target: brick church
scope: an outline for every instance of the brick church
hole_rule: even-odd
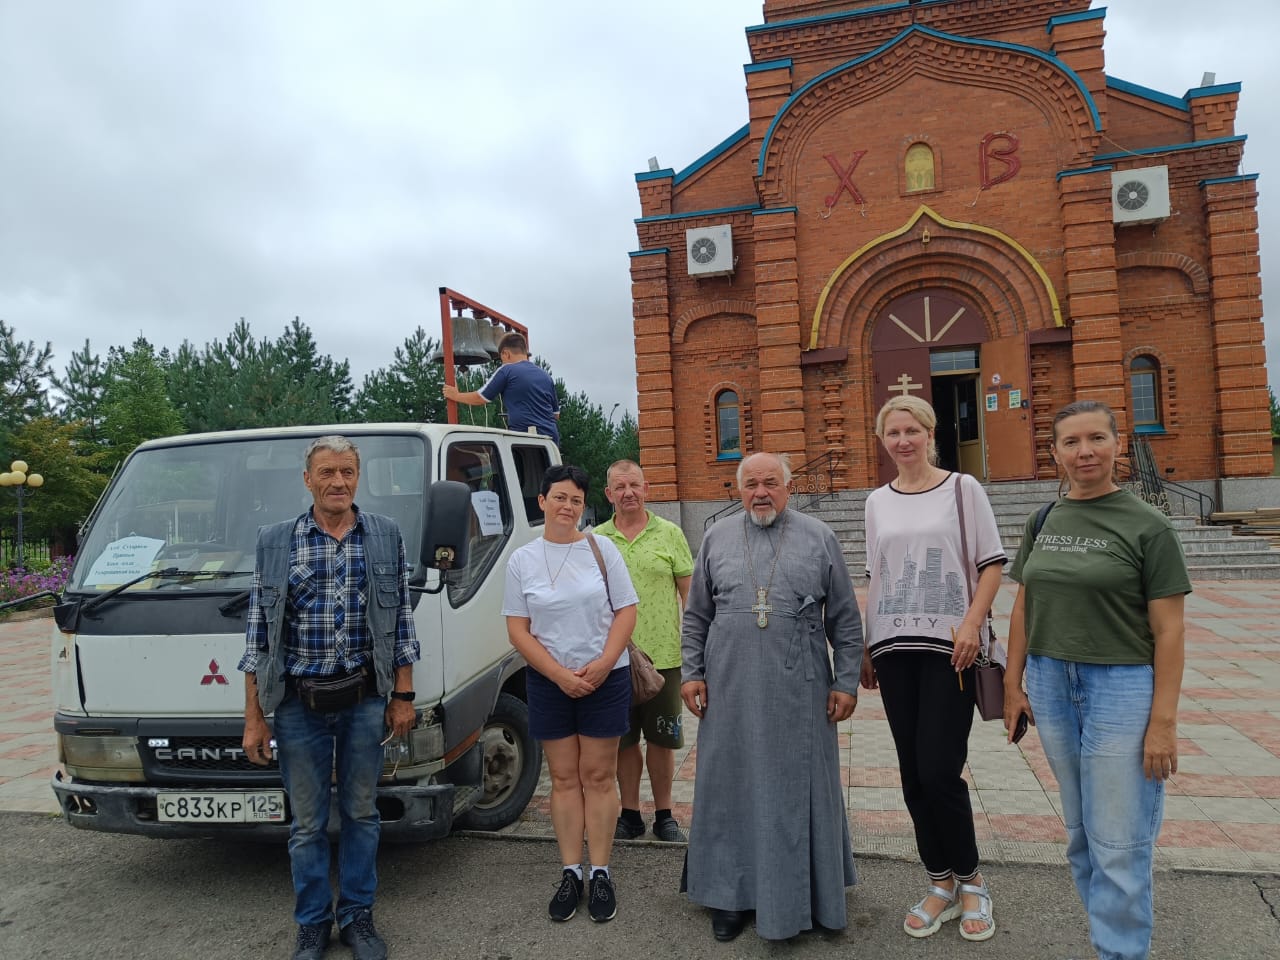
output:
[[[870,488],[891,476],[873,432],[875,412],[896,392],[925,397],[938,409],[941,464],[990,482],[1055,477],[1049,450],[1051,415],[1075,397],[1101,398],[1117,410],[1123,434],[1145,436],[1159,464],[1180,482],[1270,475],[1272,461],[1260,288],[1256,177],[1242,166],[1245,137],[1234,129],[1240,84],[1212,81],[1179,96],[1142,87],[1111,74],[1104,56],[1105,10],[1073,0],[764,0],[764,24],[747,28],[744,125],[685,167],[637,173],[639,247],[631,254],[641,456],[655,501],[723,500],[744,451],[790,452],[796,466],[825,456],[836,489]]]

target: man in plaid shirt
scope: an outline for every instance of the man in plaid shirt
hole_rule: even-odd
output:
[[[298,930],[294,960],[319,960],[328,944],[334,919],[355,960],[384,960],[387,951],[372,922],[380,820],[374,799],[383,764],[384,731],[405,738],[414,724],[413,663],[420,658],[408,596],[408,574],[403,542],[394,519],[361,512],[353,502],[359,478],[359,451],[347,438],[332,436],[315,439],[307,449],[303,479],[315,502],[301,517],[261,528],[247,623],[246,652],[239,665],[246,682],[244,749],[252,763],[268,764],[273,733],[265,717],[274,712],[274,734],[281,773],[293,813],[289,842]],[[327,829],[334,768],[341,819],[338,898],[335,912],[329,880],[330,850]]]

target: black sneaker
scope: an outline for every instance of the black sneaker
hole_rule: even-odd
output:
[[[572,869],[565,868],[555,896],[551,900],[548,911],[551,920],[561,922],[568,921],[575,915],[582,896],[584,884]]]
[[[661,820],[656,820],[653,825],[653,833],[662,842],[679,843],[687,842],[688,838],[680,828],[675,818],[666,818]]]
[[[615,917],[617,910],[616,897],[613,882],[602,870],[596,870],[590,879],[589,914],[592,921],[599,922],[607,922]]]
[[[643,836],[645,832],[645,827],[643,821],[636,823],[630,821],[619,815],[616,824],[614,838],[616,840],[629,840],[636,839]]]
[[[371,910],[362,910],[355,915],[354,919],[340,930],[340,940],[350,947],[354,960],[386,960],[387,950],[384,941],[378,936],[372,920]]]
[[[331,935],[331,924],[327,923],[321,925],[299,925],[297,934],[295,951],[292,956],[292,960],[320,960],[330,941]]]

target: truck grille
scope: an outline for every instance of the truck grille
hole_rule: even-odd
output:
[[[143,740],[144,747],[155,769],[167,772],[231,772],[240,771],[260,773],[277,770],[278,766],[274,756],[266,767],[253,764],[245,756],[241,740],[233,737],[212,737],[170,737],[168,747],[145,746],[147,741]]]

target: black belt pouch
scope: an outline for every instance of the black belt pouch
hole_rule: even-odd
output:
[[[296,678],[295,685],[299,698],[310,709],[317,712],[332,712],[342,710],[360,703],[370,691],[369,675],[364,667],[353,672],[336,678]]]

